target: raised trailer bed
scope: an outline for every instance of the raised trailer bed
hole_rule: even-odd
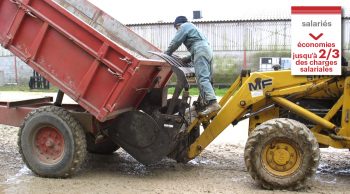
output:
[[[177,104],[179,95],[184,87],[189,88],[184,75],[179,68],[171,65],[155,55],[159,50],[141,37],[119,23],[118,28],[111,30],[118,33],[112,36],[105,36],[83,21],[79,19],[51,0],[0,0],[0,43],[25,62],[52,84],[58,87],[59,91],[55,101],[51,98],[46,98],[7,102],[0,102],[0,123],[20,127],[18,143],[23,160],[32,171],[41,176],[48,177],[66,177],[72,175],[82,163],[87,151],[104,154],[112,153],[121,146],[141,163],[148,164],[157,161],[171,153],[176,145],[179,130],[184,123],[183,115],[173,114],[179,109],[183,110],[189,104],[183,103]],[[167,103],[166,84],[174,70],[179,77],[174,98]],[[70,105],[62,104],[63,95],[71,97],[78,104]],[[110,28],[104,24],[97,24],[102,26],[106,31]],[[185,94],[184,101],[187,101],[188,93]],[[100,15],[107,15],[99,10]]]

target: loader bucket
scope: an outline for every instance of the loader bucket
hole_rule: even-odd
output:
[[[152,117],[146,113],[141,111],[130,111],[122,114],[115,119],[113,123],[113,127],[108,130],[110,138],[137,160],[143,164],[148,165],[159,161],[173,150],[176,144],[176,136],[183,123],[179,116],[175,116],[159,114]]]

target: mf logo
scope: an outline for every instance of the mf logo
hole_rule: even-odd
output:
[[[256,80],[255,78],[255,83],[248,83],[249,87],[249,89],[250,91],[261,90],[265,88],[267,86],[272,85],[272,79],[266,79],[262,80],[261,78],[257,78]]]

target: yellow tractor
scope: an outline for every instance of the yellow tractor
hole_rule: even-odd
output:
[[[350,75],[347,67],[342,67],[343,72],[342,76],[292,76],[289,70],[265,72],[255,72],[243,71],[239,77],[232,85],[220,101],[222,108],[219,112],[208,116],[194,119],[185,131],[186,140],[178,144],[183,147],[177,149],[176,158],[180,160],[187,161],[196,157],[226,128],[230,125],[234,125],[241,120],[249,118],[249,136],[245,148],[244,158],[247,169],[250,174],[264,189],[282,189],[295,190],[303,188],[307,182],[316,172],[320,157],[320,148],[328,147],[341,148],[350,148]],[[198,128],[202,125],[205,130],[199,135]]]

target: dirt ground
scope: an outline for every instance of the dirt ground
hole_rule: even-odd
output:
[[[159,164],[150,166],[143,166],[121,149],[109,156],[88,154],[87,159],[78,174],[68,179],[50,179],[37,177],[24,165],[18,152],[17,143],[17,136],[18,128],[0,125],[0,193],[10,194],[15,193],[97,193],[163,193],[243,193],[247,194],[254,193],[350,193],[350,157],[350,152],[346,150],[338,150],[329,148],[321,150],[321,160],[316,176],[309,184],[308,188],[299,192],[281,191],[269,191],[261,189],[252,179],[246,170],[243,158],[247,122],[242,122],[233,128],[229,128],[198,157],[187,164],[179,164],[169,159],[162,160]],[[10,94],[0,93],[0,98]]]

